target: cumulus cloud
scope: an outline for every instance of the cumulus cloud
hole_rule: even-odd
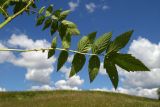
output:
[[[78,2],[73,2],[71,0],[68,4],[70,8],[71,11],[75,11],[75,10],[79,5],[79,0],[76,1]]]
[[[55,63],[56,59],[57,58],[53,57],[49,59],[47,59],[47,52],[41,53],[43,52],[28,52],[24,53],[20,53],[20,55],[13,60],[9,61],[14,64],[16,66],[23,67],[27,69],[27,72],[25,76],[27,80],[35,81],[36,82],[45,83],[45,84],[50,82],[50,76],[53,71],[54,71],[54,66],[53,68],[52,64]],[[23,34],[19,35],[17,35],[13,34],[9,40],[8,41],[8,42],[11,46],[18,47],[26,49],[44,48],[51,46],[50,45],[50,43],[45,40],[39,40],[33,41],[32,39],[28,38],[28,36]]]
[[[151,43],[148,39],[140,37],[139,36],[138,40],[134,40],[131,45],[129,49],[129,53],[133,54],[136,57],[143,61],[148,67],[153,68],[160,68],[160,42],[159,44]]]
[[[10,60],[13,60],[14,58],[14,54],[11,52],[0,52],[0,63],[2,63],[6,62]],[[0,44],[0,48],[3,49],[7,48],[8,47],[4,46],[1,42]]]
[[[99,72],[100,74],[105,75],[107,74],[106,71],[103,66],[103,63],[101,61]]]
[[[79,76],[74,76],[70,78],[69,78],[66,80],[60,80],[55,83],[55,87],[56,89],[69,90],[78,90],[79,89],[78,86],[82,85],[84,81],[85,80],[81,80]]]
[[[130,87],[134,88],[139,87],[148,88],[152,89],[150,88],[160,87],[160,82],[159,84],[160,78],[160,69],[151,69],[151,71],[149,72],[131,72],[121,71],[119,72],[124,72],[119,74],[122,76],[121,80],[123,84],[123,86],[128,88]]]
[[[60,69],[60,73],[61,72],[65,75],[64,79],[59,80],[55,82],[53,86],[48,85],[36,86],[32,86],[31,90],[80,90],[80,88],[79,88],[84,82],[84,80],[79,77],[81,76],[76,75],[70,78],[69,77],[70,69],[72,68],[65,66],[64,66]]]
[[[156,90],[157,92],[157,88],[154,88],[150,89],[138,87],[139,88],[121,88],[121,87],[117,89],[117,92],[122,93],[133,95],[146,97],[149,98],[158,99],[158,96]]]
[[[5,92],[7,90],[5,88],[1,88],[0,86],[0,92]]]
[[[89,89],[92,91],[103,91],[110,92],[119,93],[132,95],[137,96],[150,98],[154,99],[158,99],[158,96],[156,90],[157,92],[157,88],[150,89],[138,87],[136,88],[128,88],[118,87],[117,90],[116,90],[112,88],[112,89],[105,88],[101,88]]]
[[[91,13],[95,11],[96,7],[96,5],[92,2],[90,3],[85,5],[85,6],[87,10],[87,11]]]
[[[67,61],[70,63],[72,62],[74,55],[75,54],[73,54],[69,56]]]
[[[33,86],[32,85],[31,90],[44,90],[63,89],[71,89],[78,90],[81,85],[83,84],[84,80],[80,78],[80,77],[76,75],[71,78],[69,78],[70,67],[65,66],[64,65],[60,71],[65,75],[65,79],[60,80],[56,82],[55,83],[53,86],[50,86],[51,80],[50,76],[53,71],[54,71],[54,67],[53,64],[55,63],[56,59],[56,57],[53,57],[49,59],[47,59],[48,52],[41,52],[37,51],[39,52],[27,52],[21,53],[18,55],[14,55],[12,52],[0,53],[1,59],[0,58],[0,63],[7,61],[15,65],[15,66],[22,67],[26,68],[27,72],[25,75],[25,77],[26,79],[31,81],[40,83],[42,85]],[[29,38],[28,37],[27,35],[23,34],[18,34],[20,35],[13,34],[9,40],[7,41],[8,45],[14,48],[32,49],[39,48],[46,48],[50,47],[50,43],[48,41],[44,40],[35,40],[35,41]],[[69,56],[67,63],[71,63],[72,59],[73,59],[73,55]],[[8,48],[1,44],[0,43],[0,47],[3,48]],[[2,88],[1,89],[2,91]]]
[[[146,97],[151,98],[158,98],[157,95],[156,91],[159,86],[160,88],[160,82],[159,84],[160,78],[160,43],[156,44],[151,42],[145,38],[139,37],[138,39],[133,41],[130,46],[129,49],[128,53],[132,54],[139,59],[149,67],[150,67],[151,71],[149,72],[128,72],[118,67],[117,68],[120,75],[120,80],[122,84],[120,88],[117,89],[118,92],[133,95]],[[106,91],[115,91],[112,89],[102,88],[98,88],[93,90]],[[103,67],[103,63],[101,63],[100,72],[102,75],[106,74],[104,69]]]
[[[135,72],[129,73],[125,71],[122,69],[118,68],[122,85],[122,86],[118,88],[118,92],[123,93],[140,96],[143,96],[151,98],[157,98],[156,90],[160,85],[159,83],[160,79],[160,43],[156,44],[151,42],[145,38],[140,37],[132,42],[128,52],[132,54],[139,59],[145,63],[151,70],[151,72]],[[15,65],[15,66],[22,67],[26,68],[27,72],[25,76],[27,80],[39,82],[44,84],[45,85],[37,86],[32,86],[31,89],[34,90],[45,90],[64,89],[68,89],[77,90],[81,88],[79,88],[84,82],[85,81],[79,77],[81,76],[76,75],[69,79],[69,75],[71,67],[63,66],[60,71],[65,75],[64,79],[54,82],[56,83],[52,86],[49,85],[50,81],[50,76],[51,74],[54,70],[53,64],[55,63],[56,59],[55,57],[50,58],[52,59],[47,59],[47,52],[44,53],[40,52],[36,52],[20,53],[19,55],[15,55],[11,52],[1,52],[0,54],[1,60],[0,58],[0,63],[9,62]],[[9,40],[8,41],[9,46],[22,48],[24,49],[43,48],[50,47],[50,43],[45,40],[35,40],[35,41],[31,39],[26,35],[22,34],[18,35],[13,34]],[[106,71],[103,67],[103,63],[101,63],[100,70],[100,74],[106,75]],[[101,88],[103,89],[98,88],[93,90],[111,91],[115,91],[113,89]],[[73,55],[71,55],[68,59],[67,63],[71,63],[72,59],[73,59]],[[1,43],[0,43],[0,48],[8,48]],[[0,91],[6,91],[5,88],[0,88]]]
[[[136,87],[151,88],[160,87],[160,82],[159,84],[160,78],[160,47],[160,43],[158,44],[151,43],[149,40],[140,37],[138,40],[134,40],[131,45],[129,49],[129,53],[133,54],[134,56],[138,58],[143,62],[149,67],[150,67],[151,71],[149,72],[136,72],[130,73],[126,72],[120,73],[124,78],[123,82],[125,87]],[[120,71],[122,71],[121,69]]]
[[[141,96],[145,96],[151,98],[157,98],[156,95],[156,88],[160,87],[160,82],[159,84],[160,78],[160,43],[157,44],[150,42],[148,39],[140,37],[138,39],[133,41],[130,46],[129,48],[129,52],[127,52],[132,54],[139,59],[148,66],[151,70],[150,72],[131,72],[129,73],[119,68],[118,67],[121,78],[121,81],[123,85],[123,87],[120,91],[135,95]]]
[[[49,85],[43,85],[41,86],[32,86],[30,90],[35,91],[47,91],[54,90],[54,87],[52,87]]]
[[[80,87],[84,82],[84,80],[79,77],[81,76],[76,75],[70,78],[69,79],[69,75],[71,68],[72,67],[63,66],[60,71],[61,72],[65,74],[65,80],[60,80],[55,83],[55,88],[58,89],[63,89],[67,90],[65,89],[70,90],[70,89],[73,90],[78,90],[79,89],[79,85]]]
[[[82,79],[78,76],[74,76],[71,78],[60,80],[59,80],[56,82],[55,83],[52,87],[52,85],[47,85],[49,84],[42,85],[32,86],[30,90],[36,91],[37,90],[45,90],[43,91],[48,90],[80,90],[79,87],[80,86],[84,83],[84,80]]]

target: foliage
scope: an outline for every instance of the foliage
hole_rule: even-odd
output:
[[[4,18],[4,22],[0,23],[0,28],[4,27],[4,26],[16,17],[24,12],[36,14],[37,18],[36,22],[36,26],[43,26],[42,29],[43,30],[49,29],[51,37],[53,37],[51,48],[48,49],[48,58],[50,58],[54,55],[56,50],[57,50],[57,42],[58,37],[53,35],[57,34],[61,40],[62,50],[58,58],[57,71],[64,65],[67,60],[69,55],[68,51],[76,53],[75,54],[72,63],[71,69],[70,76],[71,77],[78,73],[83,67],[85,65],[86,59],[86,55],[90,56],[88,67],[88,71],[89,77],[91,82],[95,79],[98,74],[100,66],[100,56],[103,56],[104,64],[104,68],[106,69],[106,73],[108,74],[115,89],[117,88],[119,79],[117,70],[116,65],[122,68],[127,71],[149,71],[149,70],[142,62],[131,55],[129,54],[120,53],[120,49],[124,48],[130,39],[133,32],[133,30],[130,30],[124,33],[123,33],[112,41],[111,39],[112,37],[112,32],[106,33],[96,39],[96,32],[93,32],[87,35],[88,36],[83,36],[78,43],[77,51],[71,50],[69,50],[69,49],[71,45],[71,40],[73,36],[79,36],[80,32],[76,24],[66,19],[69,14],[71,11],[70,10],[66,10],[58,9],[56,10],[52,4],[47,7],[43,5],[39,10],[36,5],[38,2],[38,0],[1,0],[0,3],[0,13]],[[12,7],[13,12],[12,13],[8,12],[8,7]]]

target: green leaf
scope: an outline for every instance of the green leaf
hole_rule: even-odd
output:
[[[60,25],[59,27],[59,31],[61,38],[65,35],[79,35],[80,33],[81,32],[77,29],[77,25],[75,23],[65,20],[63,20]]]
[[[116,53],[113,58],[113,59],[115,63],[116,64],[122,68],[128,71],[150,71],[142,62],[134,57],[130,54],[124,54]]]
[[[53,7],[52,3],[48,8],[47,8],[45,16],[48,17],[52,15]]]
[[[106,70],[107,75],[108,74],[113,85],[115,89],[117,89],[118,83],[119,82],[119,78],[116,66],[115,65],[110,58],[106,58],[105,56],[104,63],[104,67]]]
[[[70,48],[71,42],[71,35],[67,35],[63,37],[62,42],[62,46],[65,50],[66,49]]]
[[[88,68],[89,74],[90,82],[94,82],[93,81],[96,77],[98,73],[100,66],[100,58],[99,60],[98,56],[94,55],[92,56],[91,56],[89,60],[89,64]]]
[[[57,30],[58,28],[58,21],[54,20],[51,25],[51,27],[50,32],[52,36]]]
[[[52,22],[51,18],[48,18],[45,22],[44,26],[42,30],[44,30],[50,27]]]
[[[67,29],[66,33],[72,35],[80,35],[80,31],[76,28],[67,28]]]
[[[60,16],[60,14],[62,11],[62,9],[57,9],[59,10],[54,11],[53,15],[56,17],[57,17],[58,20]]]
[[[107,54],[114,52],[117,52],[124,47],[125,47],[125,46],[128,42],[129,41],[131,36],[133,32],[133,30],[126,32],[117,37],[110,45],[108,50]]]
[[[57,70],[58,72],[63,65],[64,65],[68,58],[68,52],[66,51],[61,51],[61,52],[58,58]]]
[[[57,46],[57,37],[53,38],[51,46],[51,48],[54,48],[51,50],[49,50],[48,55],[48,59],[54,55],[55,53],[55,49]]]
[[[2,6],[6,1],[10,1],[8,0],[0,0],[0,6]]]
[[[38,12],[38,14],[42,14],[44,12],[45,8],[45,6],[44,6],[40,8]]]
[[[76,74],[82,69],[85,63],[86,59],[84,54],[82,54],[76,53],[74,56],[72,63],[71,72],[70,73],[70,77],[74,76]]]
[[[55,15],[53,15],[50,17],[54,20],[58,20],[58,16],[57,18]]]
[[[26,6],[26,3],[24,2],[17,2],[13,10],[14,14],[18,12]]]
[[[0,14],[2,14],[6,19],[8,16],[7,10],[1,7],[0,8]]]
[[[78,46],[78,51],[84,53],[86,53],[90,50],[93,43],[95,39],[96,35],[97,32],[93,32],[91,33],[86,36],[82,37],[83,38],[79,41]]]
[[[112,38],[112,33],[110,32],[108,33],[106,33],[97,39],[92,46],[92,53],[95,54],[100,54],[107,49],[108,46],[110,42],[111,36]]]
[[[63,20],[62,23],[64,25],[68,27],[69,28],[77,28],[77,25],[76,24],[72,22],[67,20]]]
[[[62,41],[63,38],[66,34],[67,27],[65,26],[61,23],[58,27],[59,34]]]
[[[66,19],[66,18],[71,11],[72,10],[67,10],[62,12],[61,12],[59,20],[61,21],[65,19]]]
[[[45,20],[45,16],[42,16],[38,17],[37,21],[36,26],[38,26],[42,24],[43,24],[44,20]]]

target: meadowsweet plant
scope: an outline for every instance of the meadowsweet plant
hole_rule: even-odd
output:
[[[48,29],[50,29],[50,35],[51,35],[53,39],[51,45],[51,47],[44,49],[20,50],[22,49],[0,49],[2,51],[17,51],[21,52],[36,51],[48,51],[48,58],[50,58],[54,55],[57,50],[61,51],[58,58],[57,69],[58,72],[63,65],[64,65],[68,58],[70,52],[74,53],[74,57],[71,66],[70,77],[71,77],[78,73],[82,69],[85,64],[86,60],[86,56],[89,56],[88,71],[89,77],[91,83],[95,79],[99,71],[100,67],[100,58],[98,57],[102,56],[103,58],[103,66],[106,70],[106,72],[109,76],[112,83],[115,89],[117,88],[119,80],[118,72],[116,66],[118,66],[129,72],[132,71],[149,71],[149,69],[139,60],[130,54],[122,53],[120,53],[120,50],[125,47],[125,46],[128,42],[130,40],[132,33],[133,35],[133,30],[130,30],[121,34],[118,36],[113,40],[111,39],[112,37],[112,32],[109,32],[104,34],[98,38],[96,38],[96,32],[89,33],[88,35],[82,37],[79,41],[77,45],[77,50],[72,50],[70,49],[71,45],[71,40],[72,36],[79,36],[80,32],[77,26],[74,22],[69,21],[66,19],[69,14],[72,11],[68,10],[56,9],[55,10],[54,5],[44,6],[40,8],[37,8],[36,4],[40,1],[38,0],[0,0],[0,13],[4,19],[0,24],[0,29],[1,29],[5,26],[11,21],[18,16],[21,15],[26,12],[28,15],[36,14],[37,17],[36,26],[42,26],[42,31]],[[56,31],[59,35],[61,40],[62,45],[61,49],[57,47],[57,39],[59,39],[55,35]],[[8,11],[8,9],[12,9],[14,11]]]

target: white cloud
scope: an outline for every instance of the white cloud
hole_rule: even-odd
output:
[[[79,86],[83,84],[84,80],[79,77],[81,76],[76,75],[68,79],[67,80],[67,84],[68,84],[72,87]]]
[[[49,85],[43,85],[41,86],[32,86],[30,90],[35,91],[45,91],[54,90],[54,87],[52,87]]]
[[[82,78],[81,80],[79,76],[74,76],[71,78],[66,79],[62,80],[57,80],[59,81],[55,82],[54,86],[46,85],[36,86],[32,86],[30,90],[35,90],[33,91],[38,90],[80,90],[79,87],[80,86],[84,83],[84,81]]]
[[[56,89],[69,90],[78,90],[79,88],[78,87],[83,84],[84,80],[81,80],[79,76],[74,76],[66,80],[60,80],[55,83],[55,87]]]
[[[101,91],[112,92],[112,90],[105,88],[95,88],[93,89],[89,89],[92,91]]]
[[[124,71],[123,70],[119,70],[120,72],[120,74],[123,78],[122,80],[124,87],[136,87],[149,88],[153,88],[160,87],[160,82],[159,84],[160,78],[160,47],[160,43],[158,44],[151,43],[149,40],[140,37],[138,40],[134,40],[129,48],[129,53],[133,54],[133,56],[137,57],[139,59],[143,62],[149,67],[151,68],[151,71],[149,72],[131,72],[129,73],[125,71],[123,72],[120,71]]]
[[[69,6],[71,11],[75,11],[75,10],[79,5],[79,0],[76,1],[78,2],[72,2],[72,1],[68,3]]]
[[[137,39],[139,40],[134,40],[129,48],[129,53],[130,53],[134,56],[139,59],[148,66],[151,70],[150,72],[128,72],[123,70],[119,68],[118,69],[119,73],[121,77],[120,76],[123,88],[120,88],[119,91],[122,92],[134,95],[143,96],[151,98],[157,98],[156,90],[159,86],[160,88],[160,82],[159,84],[160,78],[160,43],[158,44],[152,43],[148,40],[144,38],[141,37]]]
[[[72,67],[63,66],[60,71],[65,74],[65,80],[60,80],[55,83],[55,88],[58,89],[63,89],[67,90],[65,89],[71,90],[69,89],[75,90],[79,90],[79,86],[81,86],[84,82],[84,80],[79,77],[81,76],[76,75],[70,78],[69,77],[70,72],[71,68]]]
[[[27,69],[26,78],[28,80],[34,81],[42,83],[46,83],[45,84],[50,82],[50,76],[54,69],[55,68],[51,65],[54,63],[55,63],[56,59],[57,58],[53,57],[49,59],[47,59],[47,52],[41,53],[43,52],[27,52],[23,53],[20,53],[20,56],[15,58],[16,59],[9,61],[12,63],[16,66],[18,66],[23,67]],[[50,47],[50,43],[45,40],[39,40],[33,41],[33,40],[28,38],[28,36],[23,34],[21,35],[16,35],[14,33],[8,41],[9,44],[13,46],[22,48],[27,49],[43,48]]]
[[[60,73],[61,72],[65,74],[65,78],[68,79],[69,77],[70,72],[71,68],[71,67],[64,66],[60,69]]]
[[[12,46],[19,46],[23,48],[32,48],[34,43],[34,41],[33,40],[28,38],[28,36],[23,34],[19,35],[14,34],[12,35],[11,36],[11,37],[8,41],[8,43]]]
[[[96,7],[96,5],[95,4],[91,2],[91,3],[85,5],[85,6],[87,10],[87,11],[91,13],[95,11]]]
[[[139,88],[128,88],[118,87],[118,88],[116,91],[115,89],[101,88],[89,89],[92,91],[104,91],[109,92],[120,93],[132,95],[137,96],[145,97],[149,98],[158,99],[157,90],[157,88],[150,89],[138,87]]]
[[[103,66],[103,65],[102,61],[100,65],[99,73],[103,75],[107,75],[106,71]]]
[[[129,73],[123,70],[118,68],[119,73],[121,77],[120,78],[122,83],[121,87],[117,89],[118,91],[119,92],[133,95],[149,97],[150,98],[157,98],[156,90],[160,85],[159,83],[160,79],[160,43],[156,44],[152,43],[148,40],[144,38],[139,38],[138,40],[134,40],[129,48],[129,53],[133,54],[136,57],[144,62],[150,69],[151,67],[151,72],[135,72]],[[43,90],[64,89],[68,89],[79,90],[79,88],[84,82],[84,80],[80,78],[80,77],[76,75],[71,78],[69,78],[70,69],[72,68],[66,66],[65,67],[64,65],[60,71],[65,74],[65,79],[60,80],[56,82],[55,81],[54,87],[48,85],[50,82],[50,76],[53,71],[54,71],[54,67],[53,65],[57,59],[54,57],[50,59],[47,59],[47,52],[44,53],[40,52],[35,52],[21,53],[17,56],[16,56],[11,52],[1,52],[0,54],[1,60],[0,58],[0,63],[4,63],[5,61],[13,63],[16,66],[23,67],[27,69],[26,78],[28,80],[44,83],[46,85],[38,86],[32,86],[31,89],[34,90]],[[20,35],[16,35],[14,33],[8,41],[9,45],[13,47],[18,47],[26,49],[41,48],[50,47],[50,43],[45,40],[35,40],[35,41],[31,39],[26,35],[22,34]],[[105,74],[106,76],[106,72],[104,68],[103,70],[103,63],[101,63],[100,72],[100,74]],[[113,91],[113,89],[109,90],[110,89],[102,88],[104,89],[97,88],[92,90]],[[73,55],[72,55],[68,58],[68,62],[70,63],[73,59]],[[0,44],[0,48],[7,48],[1,42]],[[0,91],[5,91],[5,89],[0,87]]]
[[[133,54],[133,55],[141,60],[148,66],[151,68],[160,68],[160,43],[158,44],[152,43],[148,40],[144,38],[140,37],[139,36],[138,40],[134,40],[131,45],[129,49],[129,53]]]
[[[69,56],[67,61],[70,63],[72,62],[74,55],[75,54],[73,54]]]
[[[122,83],[121,87],[118,88],[116,92],[118,92],[133,95],[146,97],[151,98],[158,98],[156,91],[159,86],[160,88],[160,82],[159,84],[160,78],[160,43],[158,44],[152,43],[148,40],[140,37],[138,40],[134,40],[129,48],[129,52],[127,52],[132,54],[143,62],[152,69],[151,70],[150,72],[128,72],[118,67],[117,68],[120,75],[121,85]],[[110,89],[110,90],[106,88],[98,88],[93,90],[106,91],[113,91],[114,93],[114,89]],[[105,74],[105,70],[103,68],[103,63],[101,63],[100,72],[100,74]]]
[[[129,88],[134,88],[138,87],[147,88],[151,88],[160,87],[160,82],[159,84],[160,78],[160,69],[153,69],[149,72],[134,72],[120,71],[120,75],[122,76],[121,79],[123,86]]]
[[[50,83],[50,76],[53,71],[53,69],[51,68],[49,69],[28,69],[26,75],[25,76],[27,80],[29,80],[42,83],[47,84],[45,83]]]
[[[127,89],[123,88],[118,88],[117,91],[118,92],[132,95],[141,96],[149,98],[158,99],[157,90],[157,88],[154,88],[150,89],[138,87],[139,88],[125,88]]]
[[[0,86],[0,92],[5,92],[7,90],[5,88],[1,88]]]
[[[43,48],[50,47],[50,43],[44,39],[40,40],[35,40],[35,41],[27,37],[29,36],[24,34],[15,35],[17,34],[12,34],[10,39],[8,41],[9,45],[12,46],[17,47],[17,46],[21,48],[30,49],[39,48]]]
[[[6,52],[8,51],[4,52],[0,52],[0,63],[2,63],[6,62],[10,60],[13,60],[14,58],[14,56],[12,52]],[[3,49],[8,48],[6,47],[2,44],[0,42],[0,48]]]
[[[8,60],[8,61],[16,66],[21,67],[23,67],[27,69],[27,73],[25,75],[26,79],[31,81],[38,82],[43,84],[45,85],[37,86],[33,86],[32,85],[31,90],[50,90],[54,89],[54,87],[53,87],[49,85],[51,81],[50,76],[51,74],[54,70],[53,64],[55,63],[56,59],[57,58],[53,57],[49,59],[47,59],[47,54],[49,53],[45,52],[44,53],[37,51],[39,52],[27,52],[21,53],[15,57],[13,53],[3,54],[3,58],[4,58],[2,62],[3,62],[13,54],[14,58],[11,59],[13,60]],[[28,37],[28,36],[24,34],[16,35],[14,33],[8,41],[8,44],[13,47],[16,47],[26,49],[45,48],[50,47],[50,43],[45,40],[35,40],[35,41],[29,38]],[[66,79],[57,81],[54,85],[55,86],[55,89],[71,89],[78,90],[81,85],[83,84],[84,80],[80,78],[80,77],[76,75],[71,78],[69,78],[70,69],[72,68],[64,66],[63,66],[61,70],[60,71],[65,74],[65,78]],[[73,58],[73,55],[71,55],[68,59],[68,61],[66,62],[70,63]],[[0,44],[0,47],[5,48],[2,44]],[[0,55],[2,56],[1,53]],[[6,58],[5,56],[6,54]]]

